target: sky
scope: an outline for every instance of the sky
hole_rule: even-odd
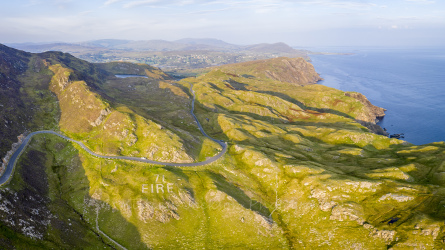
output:
[[[248,44],[284,42],[292,46],[308,47],[324,46],[445,46],[445,0],[252,0],[76,0],[13,0],[0,2],[0,43],[45,42],[77,42],[101,39],[147,40],[159,39],[172,41],[183,38],[216,38],[230,43],[244,45]]]

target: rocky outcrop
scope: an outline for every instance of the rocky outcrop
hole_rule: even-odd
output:
[[[365,107],[365,111],[359,115],[356,119],[359,123],[366,127],[376,134],[385,135],[389,135],[386,131],[376,124],[379,121],[385,116],[386,109],[373,105],[363,94],[356,92],[345,92],[345,96],[351,97],[357,100],[362,103]]]
[[[391,244],[395,239],[397,232],[393,230],[379,230],[377,229],[373,226],[370,224],[366,223],[362,226],[365,228],[369,230],[370,230],[370,232],[369,236],[376,238],[380,238],[384,240],[387,245]]]
[[[349,203],[338,205],[333,207],[332,210],[330,218],[331,220],[346,221],[355,221],[361,225],[365,224],[364,213],[362,206],[358,204],[353,202],[349,202]]]
[[[386,109],[373,105],[363,94],[356,92],[345,92],[345,95],[353,98],[358,100],[359,101],[365,106],[369,113],[368,118],[369,119],[363,119],[364,121],[369,122],[377,122],[385,116],[385,113]]]
[[[108,108],[104,109],[102,109],[99,115],[95,121],[94,122],[90,122],[91,126],[95,127],[101,125],[104,120],[112,111]]]
[[[165,202],[164,204],[150,204],[148,201],[138,200],[137,204],[138,216],[139,220],[143,221],[144,223],[148,223],[152,218],[162,223],[166,223],[173,219],[179,220],[180,218],[177,212],[178,208],[173,204],[169,202]]]
[[[183,207],[196,208],[197,205],[194,199],[188,191],[180,190],[177,194],[173,193],[170,198],[172,200],[166,200],[161,203],[151,202],[141,199],[137,200],[137,205],[138,219],[145,223],[149,223],[153,220],[163,223],[168,223],[172,219],[179,220],[180,218],[178,210],[178,207]]]

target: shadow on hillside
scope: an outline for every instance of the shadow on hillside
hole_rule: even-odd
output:
[[[337,110],[326,108],[321,108],[309,107],[297,100],[283,93],[271,91],[258,91],[256,92],[267,94],[274,96],[276,96],[282,99],[290,102],[297,105],[302,109],[306,111],[307,110],[308,110],[320,113],[326,113],[335,115],[340,116],[354,120],[363,126],[369,129],[371,132],[382,135],[386,135],[384,131],[379,125],[361,120],[355,118],[347,114]]]
[[[319,145],[327,145],[322,141],[313,137],[304,137],[312,142],[312,147],[307,151],[300,148],[292,150],[274,145],[253,145],[255,149],[266,155],[270,159],[275,159],[277,152],[293,156],[293,152],[304,155],[304,160],[300,156],[289,159],[281,159],[279,163],[290,166],[307,166],[325,170],[319,175],[330,176],[321,180],[318,188],[325,188],[329,194],[329,186],[335,183],[355,182],[380,183],[376,191],[372,194],[357,193],[367,198],[360,202],[366,211],[371,211],[366,219],[370,223],[375,226],[396,227],[421,214],[427,215],[435,220],[442,221],[445,214],[444,200],[445,195],[437,191],[441,189],[434,180],[432,172],[438,172],[439,167],[445,162],[445,157],[442,153],[445,147],[430,153],[420,152],[406,153],[402,156],[399,152],[408,147],[404,145],[391,145],[386,149],[378,149],[369,144],[363,147],[347,144],[331,145],[327,148]],[[413,196],[413,199],[403,205],[399,205],[400,202],[388,200],[382,201],[381,197],[388,194]],[[414,163],[418,170],[405,172],[410,175],[410,179],[401,179],[397,171],[400,167],[408,166]],[[360,155],[341,154],[337,151],[346,149],[363,149]],[[408,186],[412,188],[412,192],[400,190]],[[236,143],[242,147],[252,146],[252,144]],[[385,163],[385,159],[393,159],[393,161]],[[371,176],[381,172],[383,176]],[[408,158],[420,158],[414,161]],[[435,190],[431,189],[432,185],[436,186]],[[302,177],[289,177],[293,179]],[[336,191],[332,191],[337,195]]]
[[[35,241],[30,245],[43,244],[42,248],[67,249],[73,248],[77,249],[90,248],[108,248],[115,249],[119,248],[106,239],[96,228],[96,207],[109,207],[109,205],[90,196],[90,184],[81,161],[78,150],[59,137],[50,135],[35,135],[17,164],[15,174],[9,186],[21,189],[17,192],[18,196],[14,200],[14,214],[8,216],[10,221],[17,221],[16,225],[27,225],[45,236],[42,241]],[[115,210],[112,217],[108,217],[99,224],[100,229],[106,233],[114,240],[127,247],[142,249],[146,248],[136,227],[125,219],[119,211]],[[61,158],[59,154],[66,155],[68,151],[72,157],[67,159]],[[131,239],[123,238],[122,235],[131,236]],[[16,232],[20,232],[20,228],[13,228]],[[110,233],[110,228],[116,231]]]
[[[268,136],[263,138],[258,138],[252,135],[252,140],[240,141],[232,141],[243,148],[260,151],[270,159],[283,165],[296,166],[307,166],[322,170],[323,177],[318,187],[328,189],[329,183],[362,182],[380,183],[378,189],[372,193],[363,194],[357,189],[358,195],[362,195],[366,198],[360,202],[367,214],[366,221],[371,222],[374,226],[378,226],[394,228],[406,222],[411,223],[413,218],[425,215],[438,221],[442,220],[445,215],[444,196],[438,193],[440,186],[433,188],[431,184],[444,184],[434,182],[433,176],[445,162],[444,146],[440,146],[438,150],[400,153],[413,145],[401,145],[393,144],[384,149],[378,149],[373,144],[368,144],[362,147],[352,144],[328,144],[315,137],[305,136],[299,132],[294,132],[307,140],[292,144],[286,147],[279,137]],[[320,126],[337,129],[347,129],[366,132],[364,128],[360,128],[355,125],[344,122],[330,123],[324,123],[299,121],[291,122],[281,119],[275,119],[247,112],[230,111],[222,106],[216,106],[215,110],[210,110],[197,102],[197,110],[201,119],[207,116],[217,117],[218,114],[230,114],[232,119],[241,119],[245,116],[277,125]],[[231,196],[245,207],[250,202],[250,198],[239,188],[226,180],[223,176],[214,173],[210,175],[218,189]],[[300,102],[282,93],[270,92],[262,92],[268,94],[275,95],[283,99],[299,105],[302,109],[333,114],[354,120],[351,116],[335,110],[307,107]],[[414,196],[411,201],[401,204],[396,200],[380,200],[385,194],[396,194],[396,198],[401,193]],[[228,139],[218,122],[214,122],[205,128],[212,132],[212,136],[226,140]],[[404,179],[398,175],[400,168],[413,168],[414,165],[416,170],[403,170],[409,175],[410,179]],[[400,190],[408,186],[413,187],[412,192]],[[304,174],[295,174],[292,178],[305,178]],[[277,160],[277,154],[293,156],[289,158],[281,157]],[[238,127],[238,130],[246,134],[251,132]],[[364,121],[356,121],[364,125]],[[314,178],[318,174],[311,174]],[[244,164],[242,161],[236,164]]]
[[[207,173],[214,183],[219,191],[223,192],[230,196],[234,199],[241,205],[245,208],[256,212],[264,217],[269,218],[271,213],[269,209],[265,205],[258,201],[252,200],[249,196],[245,194],[243,190],[231,183],[227,181],[225,177],[217,173],[211,171],[207,171]]]
[[[304,104],[301,102],[283,93],[271,91],[257,91],[255,92],[266,94],[273,95],[271,96],[276,96],[282,99],[297,105],[302,109],[305,110],[315,111],[321,113],[327,113],[336,115],[344,117],[351,119],[355,119],[353,117],[345,113],[335,110],[327,108],[321,108],[309,107]]]

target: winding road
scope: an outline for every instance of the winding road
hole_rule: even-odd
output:
[[[183,167],[187,167],[202,166],[214,162],[220,158],[226,153],[227,149],[227,145],[224,141],[215,139],[206,134],[203,128],[194,113],[195,94],[193,90],[193,86],[190,82],[190,90],[193,96],[192,101],[191,115],[193,116],[197,123],[199,129],[204,136],[210,139],[219,144],[222,148],[221,152],[216,155],[201,162],[189,163],[180,163],[162,162],[150,160],[143,158],[138,157],[118,156],[107,156],[98,154],[94,152],[87,147],[81,142],[70,138],[54,131],[46,130],[33,132],[27,135],[27,136],[19,147],[14,153],[11,157],[3,174],[0,178],[0,186],[8,182],[11,177],[13,173],[16,162],[26,147],[30,140],[34,135],[41,134],[51,134],[56,135],[68,141],[73,142],[77,144],[90,154],[99,158],[125,160],[142,162],[152,164],[167,166]]]

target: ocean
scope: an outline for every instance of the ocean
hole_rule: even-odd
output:
[[[440,141],[445,141],[445,49],[435,49],[431,48],[419,49],[400,49],[366,48],[353,49],[339,48],[325,48],[323,51],[334,52],[353,53],[349,55],[311,55],[312,63],[317,71],[324,80],[318,83],[344,91],[355,91],[363,94],[375,105],[387,109],[385,117],[378,124],[385,129],[391,134],[404,134],[404,140],[417,145]],[[312,51],[322,51],[316,48],[311,48]]]

